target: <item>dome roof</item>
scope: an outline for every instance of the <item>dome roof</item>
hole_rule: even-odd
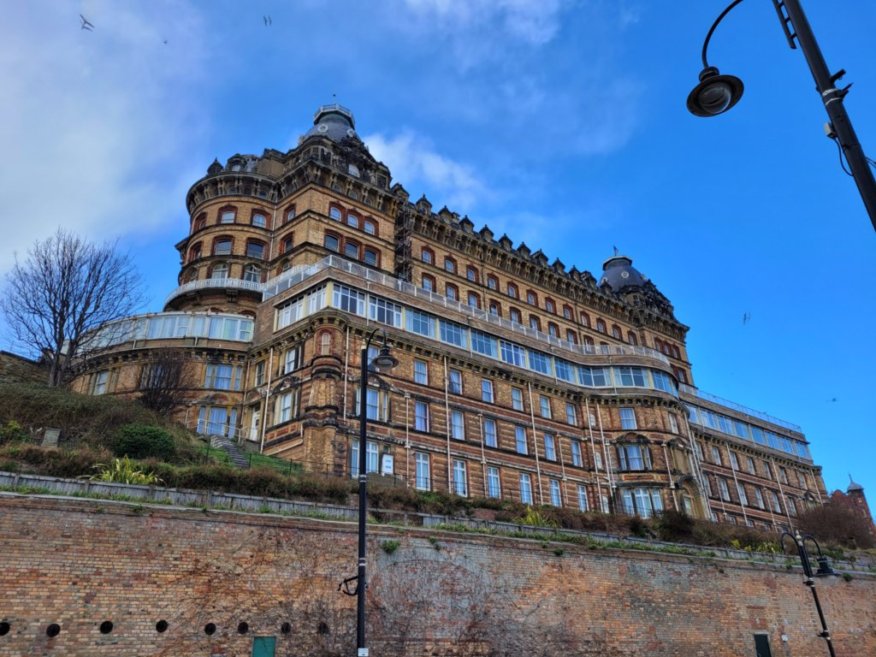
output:
[[[862,491],[865,489],[861,485],[853,481],[850,475],[850,483],[847,489],[847,493],[855,491]]]
[[[354,117],[350,110],[338,104],[320,106],[314,117],[314,126],[302,137],[302,141],[307,138],[315,135],[324,136],[338,142],[349,137],[356,137]]]
[[[623,255],[616,254],[603,262],[603,275],[598,283],[601,285],[608,285],[612,290],[617,291],[627,287],[640,287],[644,286],[647,280],[639,271],[632,266],[632,259]]]

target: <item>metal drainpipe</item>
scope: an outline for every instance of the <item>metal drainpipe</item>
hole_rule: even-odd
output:
[[[267,387],[264,399],[264,406],[262,410],[262,420],[260,442],[260,453],[263,453],[264,447],[267,416],[268,403],[270,398],[273,369],[273,354],[274,348],[272,345],[269,352]]]
[[[675,482],[672,476],[669,460],[669,455],[667,446],[664,440],[662,445],[666,467],[670,482],[670,489],[672,496],[674,508],[676,512],[679,511]]]
[[[600,404],[596,403],[597,418],[603,451],[610,492],[612,502],[615,491],[616,487],[611,466],[610,452],[607,447],[601,416]]]
[[[409,474],[409,462],[411,447],[409,435],[410,426],[409,419],[409,413],[410,393],[406,391],[404,392],[405,408],[405,453],[406,457],[405,466],[405,480],[406,487],[409,487],[409,483],[410,479]]]
[[[484,495],[486,497],[488,496],[487,483],[487,471],[485,449],[485,440],[483,420],[483,414],[479,412],[478,415],[480,432],[481,450],[481,457],[483,481]]]
[[[771,472],[774,479],[778,485],[781,497],[780,500],[780,506],[784,505],[785,515],[788,518],[789,526],[793,527],[794,525],[789,513],[787,500],[774,462],[771,457],[767,462],[770,467]]]
[[[703,499],[705,500],[706,510],[709,515],[709,520],[712,520],[713,513],[711,503],[708,493],[708,488],[705,484],[705,481],[698,455],[696,447],[696,442],[690,427],[690,422],[686,419],[687,432],[690,443],[691,454],[695,472],[699,484]]]
[[[601,511],[602,507],[602,488],[600,480],[600,473],[595,460],[595,455],[597,454],[591,420],[591,415],[589,405],[589,400],[585,399],[585,408],[587,415],[587,423],[592,453],[594,456],[594,468],[598,494],[597,506]]]
[[[533,443],[536,465],[537,479],[539,498],[539,504],[544,505],[542,482],[541,477],[540,462],[538,452],[538,443],[536,434],[536,430],[532,391],[532,387],[530,382],[527,381],[531,420],[531,426],[533,434]]]
[[[748,524],[748,518],[743,501],[740,495],[739,495],[740,487],[736,473],[736,469],[732,467],[732,458],[730,464],[733,475],[734,482],[736,486],[737,490],[737,494],[740,498],[740,504],[746,524]],[[729,447],[728,449],[728,455],[729,453]]]
[[[348,391],[349,384],[348,377],[349,355],[350,333],[350,329],[349,325],[346,329],[345,345],[344,352],[343,386],[342,420],[346,421],[347,417]]]
[[[443,379],[444,385],[445,416],[446,434],[446,460],[448,491],[449,494],[453,492],[452,481],[451,444],[451,431],[450,420],[449,397],[449,379],[447,357],[443,356],[443,369],[444,375]]]
[[[248,357],[244,370],[243,378],[241,386],[241,395],[239,405],[240,410],[239,413],[239,419],[241,423],[241,429],[238,443],[242,444],[241,440],[243,433],[243,428],[244,399],[245,395],[244,390],[248,381],[248,375],[250,367],[250,360]]]

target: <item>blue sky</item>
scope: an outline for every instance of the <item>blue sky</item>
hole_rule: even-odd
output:
[[[249,2],[122,2],[4,1],[0,46],[4,101],[0,106],[0,144],[8,157],[0,183],[4,238],[0,252],[0,272],[8,271],[14,256],[61,225],[92,238],[114,237],[132,257],[147,281],[149,300],[143,310],[158,310],[175,283],[179,260],[172,246],[186,232],[185,192],[215,157],[291,148],[310,125],[316,106],[336,100],[354,110],[358,132],[415,199],[425,192],[436,208],[446,205],[476,222],[597,275],[615,245],[673,301],[678,319],[691,327],[688,344],[696,382],[702,389],[802,425],[829,489],[846,488],[850,472],[876,502],[876,433],[873,428],[874,297],[876,237],[851,178],[841,171],[835,146],[823,136],[824,113],[802,54],[789,49],[770,1],[745,1],[724,20],[710,44],[710,63],[745,80],[745,96],[729,114],[698,120],[685,111],[685,98],[697,79],[703,37],[726,3],[722,1],[584,0],[442,0]],[[876,5],[869,1],[807,2],[805,7],[829,65],[855,84],[845,102],[866,152],[876,159]],[[80,12],[94,24],[93,32],[79,29]],[[16,349],[4,329],[0,349]]]

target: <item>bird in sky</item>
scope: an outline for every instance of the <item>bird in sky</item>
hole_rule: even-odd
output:
[[[263,16],[263,18],[265,26],[270,26],[272,25],[272,21],[271,16]]]
[[[838,400],[838,398],[834,397],[830,399],[829,402],[837,402]]]
[[[81,25],[81,29],[89,31],[93,31],[94,25],[90,22],[80,13]]]
[[[751,318],[751,314],[749,312],[745,312],[743,315],[742,321],[743,325],[745,325],[749,322]]]

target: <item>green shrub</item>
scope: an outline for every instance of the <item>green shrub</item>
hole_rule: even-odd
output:
[[[154,458],[170,461],[174,460],[176,453],[176,446],[173,437],[166,431],[159,427],[135,423],[125,425],[118,429],[110,446],[114,454],[121,457],[127,457],[135,459]]]
[[[394,553],[400,546],[400,542],[396,540],[386,540],[381,543],[381,548],[386,554],[390,555]]]
[[[17,421],[9,419],[4,426],[0,426],[0,444],[12,442],[25,442],[30,440],[30,435]]]
[[[120,459],[118,457],[107,464],[99,464],[94,467],[100,471],[96,474],[89,478],[94,481],[110,482],[137,485],[153,485],[162,483],[158,477],[153,473],[140,469],[140,467],[126,456]]]
[[[690,542],[693,536],[694,522],[692,518],[685,513],[671,509],[665,511],[660,515],[655,524],[658,537],[663,541],[676,542]]]

